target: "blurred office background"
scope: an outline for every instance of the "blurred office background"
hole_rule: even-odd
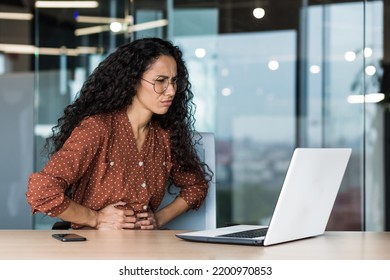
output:
[[[390,229],[389,152],[387,148],[390,134],[388,100],[385,96],[390,94],[390,0],[377,1],[287,0],[126,0],[66,1],[70,4],[85,4],[77,7],[45,7],[57,1],[0,0],[0,154],[2,163],[0,170],[0,229],[50,228],[55,219],[39,214],[32,216],[25,199],[28,174],[42,168],[48,158],[41,153],[46,138],[67,104],[73,100],[85,79],[103,58],[119,45],[137,38],[155,36],[169,39],[182,48],[189,69],[197,106],[196,127],[199,131],[214,132],[216,137],[217,226],[235,223],[266,223],[272,214],[294,147],[352,147],[353,152],[328,225],[328,230],[368,230],[381,231]]]

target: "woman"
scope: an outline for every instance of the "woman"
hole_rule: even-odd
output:
[[[204,201],[211,175],[204,163],[200,162],[192,143],[194,120],[192,102],[193,95],[188,80],[188,72],[184,63],[180,49],[169,42],[158,38],[145,38],[123,45],[101,62],[84,84],[76,100],[66,108],[47,143],[53,147],[49,161],[42,171],[32,174],[29,178],[26,196],[33,213],[39,212],[71,222],[73,228],[150,229],[157,229],[189,209],[198,209]],[[158,210],[168,183],[172,183],[182,189],[174,201],[163,209]],[[65,195],[70,188],[72,197]]]

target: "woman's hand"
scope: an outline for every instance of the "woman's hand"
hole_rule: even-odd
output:
[[[158,225],[156,217],[154,213],[150,211],[146,212],[144,212],[136,214],[137,221],[136,224],[140,226],[138,227],[143,230],[149,230],[158,229]]]
[[[138,219],[133,210],[127,209],[121,209],[120,205],[123,206],[127,203],[123,202],[119,202],[114,204],[109,205],[99,211],[97,217],[97,224],[96,229],[136,229],[143,227],[138,223]]]

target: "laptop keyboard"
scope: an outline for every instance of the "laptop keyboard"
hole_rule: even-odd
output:
[[[219,235],[221,237],[229,237],[248,238],[252,238],[265,236],[267,232],[268,228],[260,228],[258,229],[250,230],[238,232],[231,233],[227,234]]]

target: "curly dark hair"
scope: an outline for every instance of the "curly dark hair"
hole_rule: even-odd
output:
[[[66,107],[63,116],[59,118],[56,126],[52,129],[53,135],[47,139],[45,147],[49,150],[49,156],[61,149],[73,130],[85,117],[103,113],[114,112],[132,104],[133,98],[136,94],[136,90],[144,73],[159,57],[164,55],[173,57],[177,65],[177,79],[185,84],[184,90],[175,96],[172,104],[167,113],[163,115],[154,114],[151,120],[158,123],[162,128],[170,131],[172,147],[172,156],[180,165],[183,171],[191,171],[203,176],[207,181],[211,180],[212,173],[206,164],[201,162],[192,143],[193,137],[197,133],[194,129],[194,122],[195,105],[192,101],[193,97],[191,85],[188,81],[188,71],[182,57],[182,51],[170,42],[159,38],[144,38],[130,42],[119,47],[98,65],[91,75],[87,78],[74,102]]]

